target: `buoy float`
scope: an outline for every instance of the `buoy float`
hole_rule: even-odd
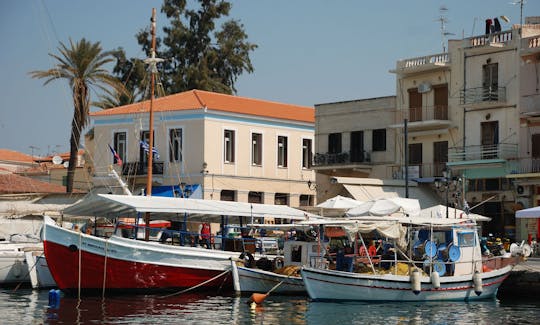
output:
[[[412,290],[415,295],[418,295],[421,291],[421,285],[420,276],[420,272],[415,268],[411,274],[411,284]]]
[[[61,291],[57,289],[51,289],[49,292],[49,308],[56,309],[58,309],[60,304],[60,301]]]
[[[482,294],[483,290],[482,280],[481,275],[478,271],[476,271],[473,276],[473,278],[474,290],[477,296],[479,296]]]
[[[436,289],[440,288],[440,276],[438,271],[433,270],[431,274],[431,282],[434,288]]]

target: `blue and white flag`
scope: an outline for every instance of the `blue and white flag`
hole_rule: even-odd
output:
[[[140,141],[140,145],[144,152],[148,154],[149,150],[149,144],[145,141]],[[161,158],[160,157],[158,152],[156,148],[154,146],[152,149],[153,156],[157,159]]]

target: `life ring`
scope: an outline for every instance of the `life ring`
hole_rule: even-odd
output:
[[[284,267],[284,261],[283,257],[275,257],[273,261],[274,270],[276,270]]]
[[[255,261],[253,256],[250,252],[244,251],[246,252],[241,253],[239,257],[243,262],[245,266],[245,267],[252,268],[255,266]]]

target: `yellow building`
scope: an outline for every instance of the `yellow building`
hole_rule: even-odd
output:
[[[314,173],[311,167],[314,135],[314,108],[234,96],[198,90],[192,90],[154,100],[154,142],[159,158],[154,155],[153,172],[153,187],[161,190],[165,186],[171,188],[176,195],[207,199],[297,206],[314,204],[314,191],[307,186],[307,181],[314,181]],[[92,139],[87,138],[86,148],[94,158],[94,186],[111,185],[111,179],[107,176],[109,166],[114,164],[116,171],[126,179],[132,191],[138,192],[146,187],[147,171],[147,156],[140,141],[147,141],[149,134],[149,101],[138,103],[92,113],[93,132]],[[109,146],[114,149],[122,161],[121,167],[116,162]]]

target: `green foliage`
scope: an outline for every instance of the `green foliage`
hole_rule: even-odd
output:
[[[230,94],[236,93],[235,83],[240,75],[245,72],[250,73],[254,71],[249,56],[250,52],[255,50],[258,46],[247,41],[247,35],[242,24],[238,21],[232,20],[224,21],[219,28],[215,28],[217,24],[230,14],[231,6],[230,2],[219,0],[199,0],[197,9],[187,9],[185,0],[164,0],[161,10],[169,20],[169,24],[163,28],[163,38],[156,37],[157,56],[166,60],[159,64],[160,80],[164,92],[171,94],[194,89],[198,89]],[[137,59],[124,60],[119,54],[114,72],[128,88],[130,93],[136,95],[135,101],[140,100],[139,96],[144,93],[145,75],[140,65],[141,61]],[[151,35],[147,28],[136,35],[138,42],[149,57],[151,46]]]

